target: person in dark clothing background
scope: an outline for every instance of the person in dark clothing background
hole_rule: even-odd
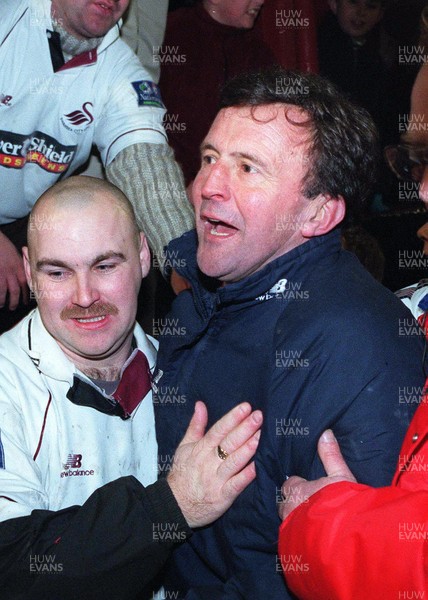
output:
[[[162,51],[160,55],[161,65],[160,87],[167,111],[165,128],[177,160],[183,169],[186,185],[193,180],[200,166],[199,147],[211,124],[217,111],[221,87],[231,78],[246,71],[273,65],[275,61],[273,54],[263,41],[251,30],[265,0],[240,0],[233,2],[229,0],[202,0],[191,6],[178,9],[169,14]]]
[[[386,67],[382,61],[380,49],[380,31],[379,24],[383,16],[385,2],[381,0],[329,0],[330,10],[326,15],[318,30],[318,52],[320,73],[334,83],[353,100],[368,110],[381,131],[386,133],[384,97],[386,77]]]

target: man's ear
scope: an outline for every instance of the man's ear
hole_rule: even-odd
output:
[[[151,260],[151,256],[146,237],[141,231],[140,233],[140,245],[139,254],[142,276],[143,278],[147,276],[149,272],[150,268]]]
[[[31,291],[33,291],[31,272],[30,260],[29,257],[28,248],[29,247],[25,246],[22,249],[24,267],[27,283]]]
[[[345,202],[342,196],[335,198],[328,196],[321,195],[310,201],[309,215],[303,224],[301,230],[302,237],[309,238],[319,236],[327,233],[335,228],[345,218],[346,208]]]

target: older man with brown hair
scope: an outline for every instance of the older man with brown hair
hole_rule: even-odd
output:
[[[339,228],[346,212],[362,205],[375,174],[376,138],[375,127],[365,111],[351,104],[328,81],[314,75],[278,70],[247,74],[230,82],[223,91],[221,108],[201,146],[201,167],[191,190],[197,229],[170,243],[169,249],[193,288],[178,295],[168,319],[182,335],[166,330],[162,338],[155,375],[158,442],[161,454],[168,454],[184,430],[193,403],[200,399],[207,404],[212,419],[230,407],[229,398],[247,400],[265,413],[264,426],[256,458],[257,477],[223,517],[197,534],[173,555],[167,591],[189,598],[258,600],[265,597],[281,600],[291,596],[285,585],[277,555],[278,518],[276,505],[285,476],[296,475],[312,480],[324,473],[316,449],[319,436],[329,427],[336,431],[352,470],[361,481],[374,486],[388,485],[393,474],[398,450],[416,406],[400,402],[400,386],[423,387],[423,337],[415,321],[394,295],[375,281],[354,256],[342,249]],[[170,388],[187,397],[186,405],[170,404],[166,397]]]

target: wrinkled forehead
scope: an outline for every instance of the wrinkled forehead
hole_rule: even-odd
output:
[[[252,161],[255,167],[259,166],[265,174],[281,177],[291,173],[293,178],[298,175],[303,176],[309,162],[313,144],[312,126],[307,113],[298,107],[281,103],[223,108],[218,114],[201,147],[202,156],[206,152],[214,152],[223,157],[228,161],[234,161],[238,164],[242,159]]]
[[[298,106],[281,103],[272,103],[252,106],[234,106],[221,109],[217,115],[207,137],[213,132],[221,128],[223,132],[229,132],[229,128],[233,126],[239,129],[245,127],[249,134],[253,134],[253,141],[257,143],[257,135],[268,135],[275,132],[279,143],[291,141],[296,144],[307,143],[312,138],[312,124],[310,116],[305,110]]]

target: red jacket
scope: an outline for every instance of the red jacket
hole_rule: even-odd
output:
[[[316,600],[352,600],[428,598],[428,396],[425,396],[412,421],[403,443],[395,476],[391,487],[377,488],[346,482],[332,484],[322,489],[291,513],[283,523],[280,530],[279,551],[287,583],[299,599]]]

